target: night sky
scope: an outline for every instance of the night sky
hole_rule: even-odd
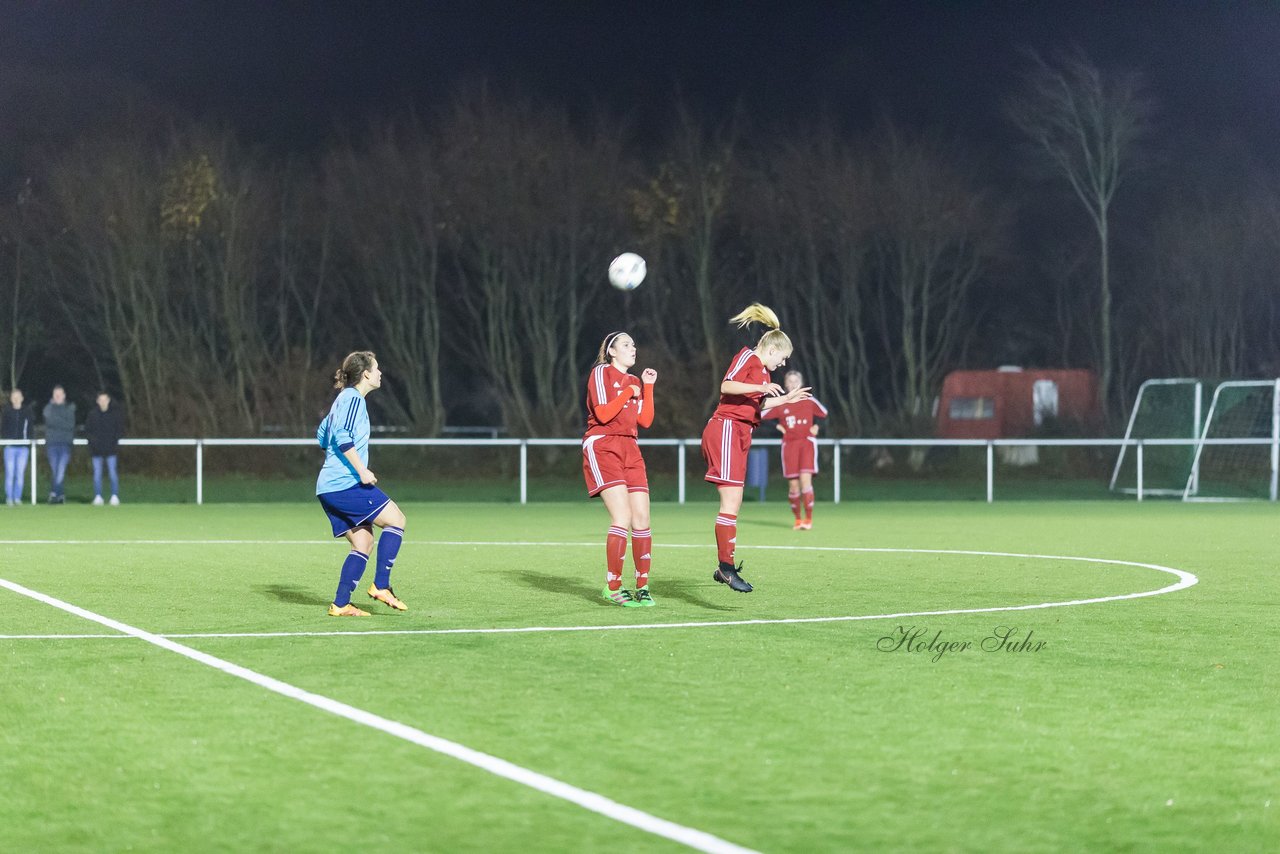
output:
[[[1159,122],[1184,134],[1237,136],[1261,160],[1280,154],[1280,2],[795,2],[435,2],[401,3],[201,2],[6,2],[0,24],[0,70],[24,68],[128,85],[194,116],[229,121],[253,141],[288,149],[301,149],[341,127],[406,107],[431,107],[461,82],[485,79],[500,90],[552,101],[585,112],[601,104],[642,123],[662,121],[677,89],[693,108],[714,118],[740,104],[763,125],[782,126],[824,109],[852,128],[886,114],[909,126],[953,131],[978,143],[1009,134],[1000,117],[1000,100],[1012,90],[1021,46],[1045,52],[1078,44],[1098,65],[1143,70],[1160,104]]]

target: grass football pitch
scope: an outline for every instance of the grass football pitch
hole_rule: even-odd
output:
[[[392,584],[411,610],[343,621],[325,616],[346,546],[332,541],[317,504],[7,508],[0,517],[1,849],[12,851],[644,851],[681,850],[838,851],[1277,850],[1280,846],[1280,555],[1277,508],[1268,504],[944,503],[819,504],[814,531],[793,532],[785,504],[748,504],[741,515],[738,555],[757,591],[738,595],[713,582],[712,505],[654,505],[653,608],[620,609],[600,599],[605,515],[598,503],[412,505]]]

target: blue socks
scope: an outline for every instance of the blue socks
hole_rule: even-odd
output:
[[[369,556],[353,549],[349,554],[342,565],[339,585],[333,603],[340,608],[348,605],[352,594],[355,590],[366,567]]]
[[[390,585],[390,574],[403,539],[403,529],[395,526],[386,526],[382,531],[377,543],[377,557],[374,584],[378,589],[387,589]],[[356,589],[366,568],[369,555],[352,549],[342,565],[339,584],[333,603],[341,608],[349,604],[351,596]]]
[[[391,570],[401,545],[404,532],[402,528],[391,526],[386,526],[379,537],[377,547],[377,558],[374,583],[378,589],[389,589]]]

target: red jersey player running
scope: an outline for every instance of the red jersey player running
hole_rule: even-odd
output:
[[[636,364],[637,352],[633,339],[624,332],[612,332],[602,342],[595,366],[588,377],[586,399],[589,423],[583,440],[583,469],[589,497],[601,496],[611,519],[606,541],[607,586],[603,591],[604,599],[624,607],[651,606],[655,604],[648,587],[651,548],[650,507],[646,468],[638,447],[637,427],[651,427],[654,417],[654,387],[658,372],[646,368],[639,379],[627,371]],[[629,530],[636,577],[636,595],[622,586],[622,574]]]
[[[808,399],[773,407],[764,414],[763,419],[778,419],[778,429],[783,435],[781,448],[782,470],[789,483],[789,502],[795,519],[793,530],[811,530],[814,502],[813,475],[818,474],[817,443],[815,438],[819,431],[816,419],[827,417],[828,411],[817,399],[812,397]],[[790,392],[803,386],[803,376],[799,371],[791,370],[784,376],[784,389]]]
[[[745,347],[733,358],[722,382],[720,402],[702,435],[702,452],[708,467],[705,479],[718,486],[720,502],[715,528],[719,566],[712,578],[738,592],[752,592],[752,586],[740,577],[741,565],[734,567],[737,516],[742,502],[748,453],[754,428],[759,424],[762,410],[809,399],[809,388],[797,388],[784,394],[781,386],[770,381],[769,372],[783,365],[793,350],[791,340],[781,331],[779,319],[769,307],[754,303],[729,320],[741,328],[758,322],[769,328],[753,349]]]

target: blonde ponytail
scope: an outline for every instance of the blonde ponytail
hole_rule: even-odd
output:
[[[793,350],[793,346],[789,338],[780,328],[780,322],[775,312],[770,308],[756,301],[734,316],[729,322],[743,329],[752,323],[759,323],[769,328],[759,340],[757,347],[763,350],[770,347],[789,355]]]
[[[730,323],[740,328],[744,328],[752,323],[759,323],[773,330],[780,330],[780,322],[775,312],[770,308],[758,302],[752,304],[730,319]]]

